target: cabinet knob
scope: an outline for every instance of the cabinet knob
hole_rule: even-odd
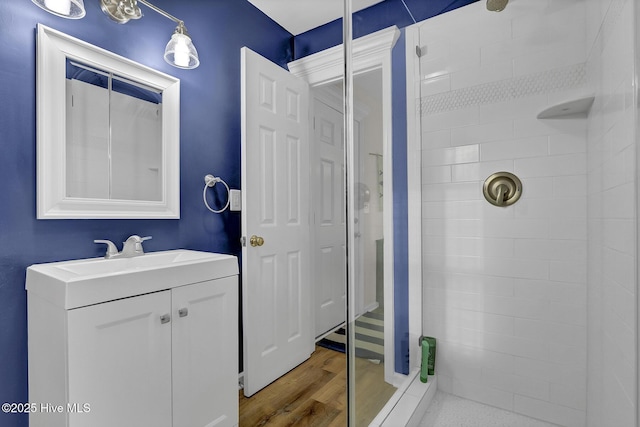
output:
[[[169,314],[163,314],[165,315],[161,315],[160,318],[161,324],[165,324],[170,322],[171,318]]]
[[[178,310],[179,317],[184,317],[188,316],[188,308],[182,308]]]

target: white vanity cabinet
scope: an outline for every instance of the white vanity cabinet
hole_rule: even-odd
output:
[[[60,307],[46,283],[41,266],[31,266],[27,274],[29,337],[29,400],[38,410],[30,414],[30,427],[103,427],[191,427],[236,426],[238,422],[238,282],[236,257],[229,257],[228,266],[219,274],[210,273],[211,279],[184,284],[185,275],[165,271],[167,278],[176,281],[176,286],[164,286],[154,291],[76,307]],[[130,268],[131,272],[140,272],[140,268]]]

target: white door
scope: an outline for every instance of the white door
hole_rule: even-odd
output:
[[[237,330],[238,284],[237,276],[233,276],[172,289],[172,340],[173,368],[172,372],[173,384],[173,426],[214,427],[230,427],[238,424],[237,374],[238,370]]]
[[[69,402],[79,404],[90,403],[89,413],[69,413],[69,426],[103,427],[172,426],[171,355],[171,320],[170,315],[171,291],[164,291],[71,310],[68,314],[69,346],[68,352],[69,368]]]
[[[314,340],[311,324],[309,190],[309,87],[306,83],[245,47],[241,49],[242,67],[242,142],[241,153],[242,175],[242,228],[245,241],[242,252],[243,293],[244,395],[250,396],[307,359],[312,352]]]
[[[345,322],[346,285],[345,280],[346,275],[345,266],[346,253],[345,244],[344,165],[343,114],[314,97],[314,131],[312,173],[314,178],[312,186],[314,209],[314,255],[315,263],[314,286],[315,336],[317,337]]]

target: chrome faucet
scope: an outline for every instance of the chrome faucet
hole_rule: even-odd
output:
[[[123,248],[121,254],[122,257],[132,257],[141,255],[145,254],[144,253],[142,242],[153,238],[151,236],[141,237],[137,235],[131,235],[123,244]]]
[[[108,259],[119,256],[120,255],[117,248],[114,243],[109,240],[102,240],[98,239],[93,241],[95,242],[93,243],[103,243],[107,245],[107,250],[104,258]]]
[[[123,244],[123,250],[119,253],[115,244],[109,240],[94,240],[94,243],[102,243],[107,245],[107,250],[105,256],[106,259],[110,259],[116,257],[120,257],[125,258],[139,256],[145,254],[142,246],[142,242],[151,239],[151,236],[143,237],[136,235],[131,235]]]

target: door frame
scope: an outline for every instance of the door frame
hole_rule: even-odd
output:
[[[376,69],[382,70],[383,155],[384,153],[383,169],[390,172],[385,175],[383,186],[384,195],[383,208],[385,214],[383,220],[384,234],[384,290],[385,310],[384,337],[385,343],[395,343],[394,334],[394,259],[393,208],[392,151],[392,72],[391,51],[400,36],[400,31],[395,25],[352,41],[352,60],[354,76]],[[343,44],[328,49],[288,63],[289,72],[307,81],[311,88],[343,79],[344,65]],[[385,365],[385,380],[395,386],[402,384],[406,376],[395,372],[395,345],[384,345]]]

